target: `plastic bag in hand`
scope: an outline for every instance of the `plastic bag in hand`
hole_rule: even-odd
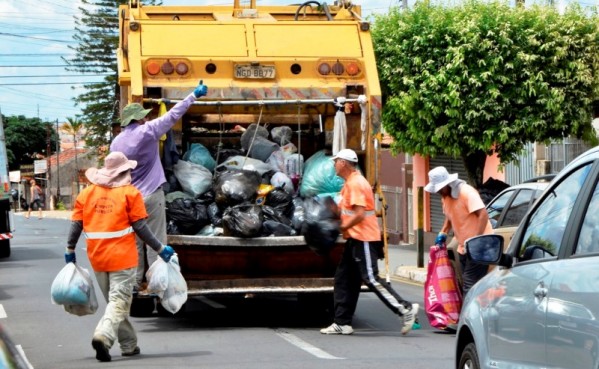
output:
[[[168,263],[159,258],[151,265],[146,274],[148,282],[148,292],[153,293],[160,297],[162,306],[168,311],[174,314],[180,310],[183,305],[187,300],[187,284],[180,271],[177,254],[175,254]]]
[[[74,263],[67,263],[61,270],[55,278],[51,286],[51,299],[54,304],[63,305],[66,311],[72,314],[80,316],[92,314],[97,311],[98,305],[92,280],[88,271]]]

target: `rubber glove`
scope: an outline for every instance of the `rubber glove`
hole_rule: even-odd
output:
[[[447,234],[443,232],[439,232],[435,240],[435,245],[442,245],[446,243],[447,238]]]
[[[205,85],[203,85],[203,80],[200,80],[200,82],[193,92],[195,97],[198,98],[207,94],[207,86]]]
[[[65,261],[67,264],[71,262],[74,263],[76,263],[76,255],[74,249],[66,248],[65,257]]]
[[[159,251],[159,256],[166,262],[168,263],[175,252],[173,248],[172,247],[168,245],[164,245],[160,252]]]

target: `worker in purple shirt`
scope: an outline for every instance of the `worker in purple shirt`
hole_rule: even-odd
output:
[[[137,166],[131,171],[132,183],[142,194],[148,215],[147,222],[150,229],[160,242],[166,245],[167,239],[166,231],[167,227],[165,207],[165,196],[162,186],[166,180],[159,153],[159,141],[187,111],[196,99],[207,94],[207,87],[201,80],[199,84],[184,100],[179,102],[163,116],[150,120],[147,116],[152,109],[144,109],[140,103],[129,103],[123,110],[121,116],[121,133],[116,136],[110,147],[111,152],[118,151],[123,153],[128,159],[137,161]],[[157,254],[139,238],[137,238],[138,261],[136,292],[141,288],[146,267],[156,260]]]

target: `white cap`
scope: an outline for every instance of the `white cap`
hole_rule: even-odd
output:
[[[450,175],[445,167],[439,166],[429,171],[428,175],[429,177],[429,183],[425,186],[424,190],[431,193],[436,193],[444,187],[448,185],[454,181],[458,179],[458,174],[456,173]]]
[[[358,158],[356,153],[353,150],[349,149],[341,149],[337,154],[332,157],[332,160],[341,159],[356,163],[358,162]]]

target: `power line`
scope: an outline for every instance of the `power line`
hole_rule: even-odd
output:
[[[101,76],[106,76],[115,75],[112,73],[105,73],[101,74],[80,74],[64,75],[66,74],[58,75],[29,75],[1,76],[0,74],[0,78],[39,78],[60,77],[79,77],[84,76],[88,77]]]
[[[60,82],[28,83],[0,83],[0,86],[14,86],[35,85],[75,85],[92,84],[96,84],[107,83],[103,81],[96,81],[88,82],[84,81],[82,82]]]

